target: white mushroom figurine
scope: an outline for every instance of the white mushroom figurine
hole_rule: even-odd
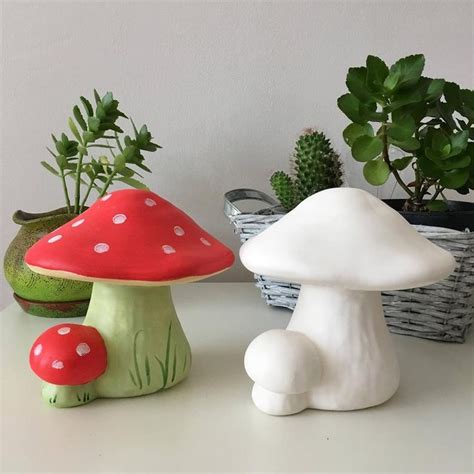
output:
[[[130,397],[148,394],[169,388],[185,378],[191,366],[191,353],[189,345],[176,313],[171,296],[170,285],[200,280],[223,271],[232,265],[234,257],[230,250],[200,227],[186,214],[161,197],[147,190],[126,189],[114,192],[103,197],[78,217],[38,241],[26,254],[25,261],[32,270],[44,275],[94,282],[92,296],[84,324],[89,336],[94,335],[103,340],[106,367],[101,364],[97,370],[94,351],[74,339],[80,331],[71,325],[60,325],[50,329],[33,344],[30,356],[30,366],[46,383],[43,389],[43,400],[57,407],[69,407],[83,404],[100,397]],[[49,330],[55,337],[48,339],[48,352],[46,357],[44,340]],[[92,371],[93,377],[84,376]]]
[[[380,291],[404,289],[428,285],[448,276],[455,269],[455,261],[451,254],[426,240],[394,210],[365,191],[351,188],[335,188],[320,192],[308,198],[276,223],[244,244],[240,252],[241,261],[250,271],[285,281],[301,283],[301,290],[296,307],[286,330],[269,330],[252,341],[245,354],[245,369],[255,383],[252,392],[253,403],[263,412],[274,415],[289,415],[309,408],[329,410],[354,410],[381,404],[395,393],[399,385],[399,368],[392,340],[385,323]]]

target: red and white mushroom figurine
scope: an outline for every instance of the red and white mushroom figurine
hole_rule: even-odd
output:
[[[97,379],[105,372],[107,365],[107,353],[104,341],[98,331],[93,327],[67,323],[54,326],[42,333],[33,344],[30,353],[30,366],[38,377],[49,384],[56,386],[76,386],[75,396],[74,404],[80,404],[89,400],[93,388],[90,383]],[[51,404],[64,403],[63,397],[58,402],[58,391],[61,387],[56,387],[54,391],[48,390],[51,394],[48,399]]]
[[[186,376],[190,368],[191,356],[189,345],[177,317],[171,297],[170,284],[196,281],[224,271],[234,263],[233,252],[200,227],[186,214],[161,197],[149,191],[128,189],[113,192],[101,198],[80,216],[39,240],[26,254],[25,261],[32,270],[44,275],[94,282],[92,297],[84,324],[96,328],[105,341],[109,363],[106,372],[94,382],[94,397],[117,397],[136,396],[154,392],[174,385]]]

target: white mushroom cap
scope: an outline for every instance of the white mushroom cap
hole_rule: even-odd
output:
[[[321,374],[321,368],[316,347],[304,334],[290,330],[274,329],[261,334],[250,343],[245,355],[244,363],[247,374],[256,384],[272,392],[291,394],[297,394],[307,392],[319,382]]]
[[[250,271],[278,279],[297,283],[335,286],[348,289],[374,291],[403,289],[428,285],[446,277],[454,270],[456,262],[450,253],[433,244],[423,237],[397,212],[381,201],[365,191],[353,188],[333,188],[318,193],[308,198],[293,210],[263,232],[247,241],[240,249],[240,260]]]

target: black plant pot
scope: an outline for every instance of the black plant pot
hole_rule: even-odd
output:
[[[448,210],[443,212],[424,212],[402,211],[405,199],[388,199],[383,201],[397,211],[411,224],[448,228],[463,231],[467,229],[474,231],[474,203],[459,201],[448,201]]]

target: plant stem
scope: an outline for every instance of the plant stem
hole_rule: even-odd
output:
[[[389,167],[390,170],[393,174],[397,182],[412,199],[414,194],[403,181],[400,176],[398,172],[392,165],[389,158],[389,154],[388,149],[389,147],[388,142],[388,138],[386,133],[387,123],[383,121],[382,126],[382,132],[383,148],[382,155],[383,159]]]
[[[80,208],[80,212],[81,214],[83,210],[89,196],[94,185],[96,177],[97,177],[97,173],[95,173],[93,178],[91,180],[88,187],[85,195],[81,203]]]
[[[434,201],[444,190],[445,188],[438,186],[436,189],[435,193],[433,195],[430,199],[430,202]]]
[[[99,197],[103,197],[105,194],[113,179],[116,174],[116,172],[111,172],[113,173],[109,176],[104,184],[104,186],[99,195]]]
[[[71,213],[71,205],[68,190],[64,174],[64,170],[62,168],[60,169],[61,173],[61,178],[63,187],[63,191],[65,196],[67,211],[69,213]]]
[[[81,177],[83,156],[83,152],[79,152],[79,155],[76,170],[75,194],[75,200],[74,211],[77,215],[78,214],[80,209],[80,189],[81,181],[80,183]]]

